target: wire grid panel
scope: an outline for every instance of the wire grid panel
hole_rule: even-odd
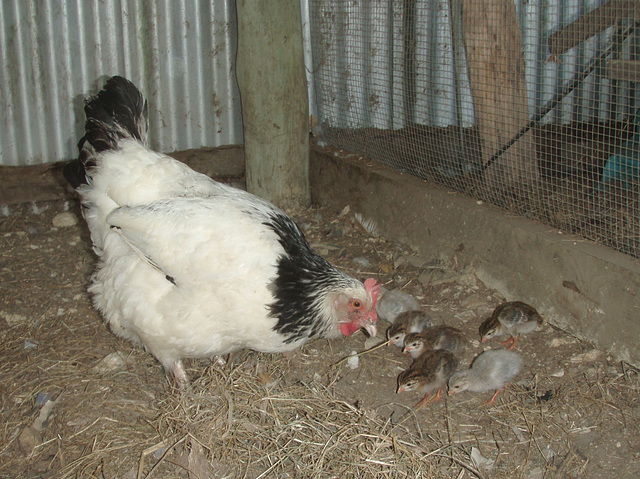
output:
[[[640,258],[640,167],[639,162],[640,128],[636,86],[640,78],[640,2],[629,0],[479,0],[372,0],[368,1],[310,0],[309,10],[316,103],[324,136],[335,146],[365,155],[395,168],[468,194]]]

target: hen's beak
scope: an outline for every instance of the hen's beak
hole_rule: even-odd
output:
[[[377,335],[377,327],[375,324],[365,320],[365,321],[362,322],[362,328],[366,330],[370,337],[376,337]]]

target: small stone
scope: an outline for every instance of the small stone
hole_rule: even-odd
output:
[[[104,357],[94,368],[95,371],[99,373],[106,373],[116,371],[124,368],[126,363],[125,359],[122,353],[118,352],[113,352]]]
[[[53,398],[52,394],[48,393],[44,393],[40,392],[42,393],[38,393],[35,402],[36,404],[41,406],[52,400],[53,400]]]
[[[393,266],[395,270],[408,262],[407,257],[403,255],[402,255],[397,258],[394,261]]]
[[[359,366],[359,358],[356,351],[352,351],[347,361],[348,366],[352,369],[357,369]]]
[[[56,215],[52,220],[53,226],[59,228],[70,227],[74,226],[78,224],[78,218],[72,212],[66,211]]]
[[[379,267],[381,272],[386,275],[390,274],[393,270],[394,269],[393,265],[389,262],[384,262],[386,263],[382,263]]]
[[[493,459],[485,458],[476,447],[472,447],[470,456],[473,463],[477,469],[486,470],[491,470],[493,467],[495,462]]]
[[[189,471],[189,478],[193,478],[195,477],[202,478],[211,477],[211,472],[209,462],[200,443],[192,437],[190,440],[190,452],[188,457]]]
[[[569,360],[575,363],[592,362],[598,360],[604,356],[603,352],[596,349],[591,350],[574,356]]]
[[[380,339],[376,336],[377,337],[369,337],[365,340],[364,345],[365,349],[369,349],[376,346],[380,343]]]
[[[160,459],[164,455],[168,448],[168,447],[165,446],[158,449],[153,453],[154,458],[156,459]]]
[[[536,467],[532,469],[531,470],[526,478],[529,479],[543,479],[544,477],[544,473],[541,467]]]
[[[352,259],[353,262],[359,266],[363,268],[367,268],[371,265],[370,261],[365,257],[363,256],[359,256]]]
[[[598,431],[592,430],[586,430],[586,431],[576,434],[571,440],[573,446],[579,448],[585,448],[589,446],[594,446],[600,443],[602,439],[602,435]]]
[[[550,341],[549,346],[554,348],[562,346],[572,344],[576,341],[572,338],[566,337],[561,337],[559,338],[554,338]]]
[[[426,258],[419,256],[410,256],[406,258],[406,259],[410,265],[416,268],[420,268],[424,266],[428,263],[430,262],[430,260]]]
[[[0,311],[0,315],[7,323],[10,327],[27,323],[27,317],[21,314],[5,312],[6,311]]]
[[[513,426],[512,429],[519,442],[525,442],[528,438],[529,437],[525,435],[526,430],[522,428],[517,426]]]
[[[34,340],[26,339],[24,342],[24,344],[23,349],[27,350],[36,349],[39,347],[39,342]]]
[[[26,426],[23,430],[18,437],[18,442],[20,449],[24,455],[28,455],[42,442],[42,438],[41,433],[31,426]]]
[[[460,305],[464,308],[470,310],[476,310],[486,305],[487,301],[485,296],[479,293],[475,293],[467,297],[460,302]]]

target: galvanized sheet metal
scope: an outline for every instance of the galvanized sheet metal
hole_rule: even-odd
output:
[[[235,3],[227,0],[48,0],[0,0],[0,164],[10,165],[42,163],[75,157],[75,144],[82,133],[84,96],[96,92],[107,76],[120,73],[138,84],[150,101],[151,146],[162,151],[242,143],[241,112],[234,70],[236,46]],[[450,6],[458,0],[429,0],[410,2],[387,0],[352,1],[302,0],[308,48],[312,112],[318,107],[323,121],[338,127],[401,128],[413,123],[436,126],[461,125],[467,127],[475,122],[463,48],[455,48],[456,31]],[[546,41],[553,32],[601,4],[603,0],[515,0],[523,31],[530,114],[545,104],[572,76],[608,45],[615,33],[613,27],[563,55],[561,63],[549,62]],[[601,75],[592,75],[543,121],[548,122],[615,118],[628,114],[633,93],[627,81],[614,83]],[[415,4],[416,45],[413,71],[407,71],[404,35],[404,7]],[[402,89],[408,74],[414,74],[415,100],[409,109]],[[621,54],[631,59],[636,53],[627,48]]]
[[[236,85],[234,67],[236,50],[235,3],[225,0],[47,0],[0,0],[0,165],[22,165],[51,162],[76,156],[76,144],[83,131],[83,100],[86,95],[95,93],[109,76],[119,73],[136,83],[147,97],[150,105],[150,143],[153,148],[164,151],[242,143],[242,128],[239,96]]]

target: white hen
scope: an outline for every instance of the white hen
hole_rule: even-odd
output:
[[[85,103],[86,133],[80,144],[80,158],[65,167],[65,176],[78,191],[99,262],[90,287],[94,302],[115,334],[142,345],[173,373],[182,388],[188,383],[181,358],[206,358],[245,348],[266,352],[291,351],[311,338],[347,336],[363,326],[372,336],[376,335],[376,304],[379,288],[373,279],[361,282],[339,271],[312,250],[297,226],[284,212],[272,204],[246,192],[221,184],[175,160],[146,148],[147,103],[133,83],[121,77],[114,77],[107,81],[104,89]]]

